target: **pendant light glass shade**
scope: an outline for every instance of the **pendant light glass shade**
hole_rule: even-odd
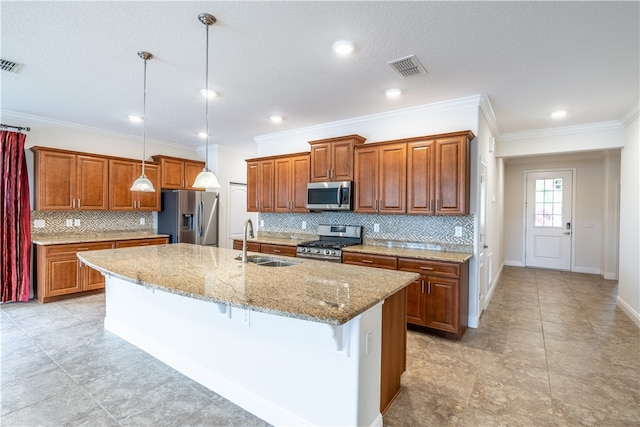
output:
[[[209,127],[209,116],[208,112],[209,96],[205,96],[205,165],[203,169],[196,177],[193,187],[200,188],[221,188],[218,180],[208,167],[208,155]],[[198,18],[206,27],[206,55],[205,78],[205,94],[209,94],[208,76],[209,54],[209,26],[215,23],[216,19],[213,15],[206,13],[201,13]]]
[[[151,53],[143,51],[138,51],[138,56],[144,60],[144,79],[143,102],[143,114],[142,118],[143,126],[143,144],[142,167],[141,176],[136,179],[130,189],[133,192],[155,192],[152,182],[146,177],[145,172],[146,144],[146,76],[147,74],[146,70],[147,60],[148,60],[154,57]]]

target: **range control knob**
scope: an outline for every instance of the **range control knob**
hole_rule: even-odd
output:
[[[330,250],[325,250],[324,253],[326,255],[331,255],[332,253],[332,251]]]

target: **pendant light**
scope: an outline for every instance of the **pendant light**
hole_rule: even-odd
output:
[[[145,172],[146,144],[146,76],[147,60],[148,60],[154,57],[151,53],[144,51],[137,52],[138,56],[144,60],[144,80],[143,103],[143,114],[142,118],[143,126],[143,144],[142,167],[141,176],[135,180],[130,190],[134,192],[155,192],[152,182],[146,177]]]
[[[206,75],[205,98],[205,165],[203,169],[196,177],[193,187],[200,188],[220,188],[220,185],[215,175],[210,170],[208,167],[208,153],[209,131],[209,119],[208,115],[209,95],[208,75],[209,55],[209,26],[215,23],[216,19],[213,15],[206,13],[202,13],[197,17],[206,27],[206,60],[205,75]]]

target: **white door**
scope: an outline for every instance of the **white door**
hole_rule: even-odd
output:
[[[243,183],[230,182],[229,185],[229,193],[228,226],[228,234],[229,238],[226,247],[231,248],[233,239],[243,239],[243,231],[244,225],[247,219],[251,218],[251,214],[247,212],[247,185]]]
[[[570,169],[559,171],[529,172],[526,175],[526,235],[525,266],[564,270],[571,270],[572,222],[572,201],[573,173]]]
[[[485,310],[487,304],[486,299],[488,292],[488,285],[489,281],[487,263],[487,253],[488,247],[486,243],[486,211],[487,163],[481,158],[480,188],[478,226],[478,231],[479,235],[478,244],[478,265],[479,287],[479,315]]]

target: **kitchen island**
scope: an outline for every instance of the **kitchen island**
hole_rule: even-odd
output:
[[[383,305],[401,307],[404,303],[404,288],[419,276],[414,273],[381,270],[303,259],[279,257],[297,263],[284,267],[269,267],[237,261],[238,251],[184,244],[78,253],[82,262],[106,275],[106,328],[207,387],[274,425],[383,425],[380,410],[383,313]],[[404,324],[404,310],[399,310],[386,324]],[[400,304],[391,302],[401,296]]]

